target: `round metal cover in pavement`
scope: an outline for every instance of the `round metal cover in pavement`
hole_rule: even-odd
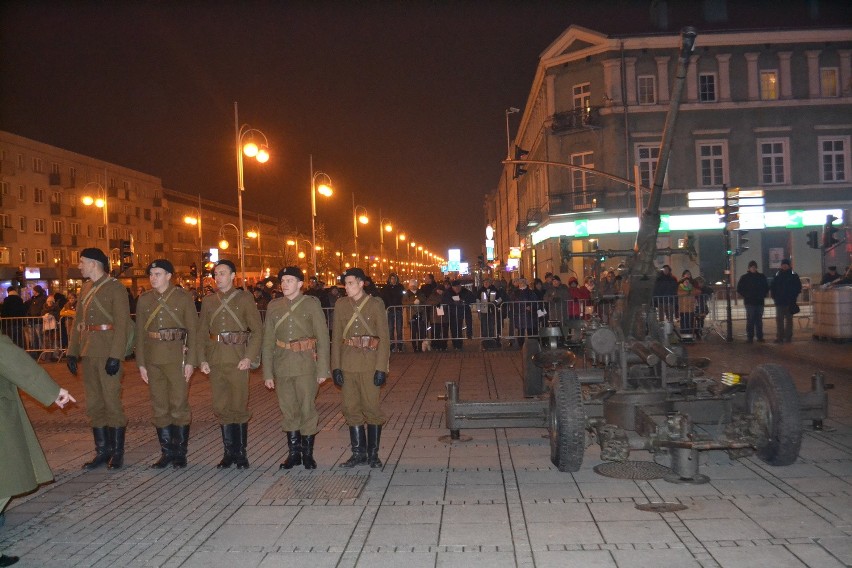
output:
[[[672,502],[652,502],[650,503],[640,503],[635,505],[636,509],[643,511],[660,513],[680,511],[688,509],[688,507],[682,503]]]
[[[649,480],[662,478],[666,475],[671,473],[671,469],[653,462],[643,461],[614,461],[600,464],[593,468],[596,473],[608,477],[622,479],[630,479]]]

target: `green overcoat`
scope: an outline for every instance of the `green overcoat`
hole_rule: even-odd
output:
[[[24,351],[19,348],[5,335],[0,335],[0,499],[30,492],[39,485],[53,480],[53,476],[20,398],[19,388],[46,406],[54,403],[59,394],[60,388],[40,366]]]

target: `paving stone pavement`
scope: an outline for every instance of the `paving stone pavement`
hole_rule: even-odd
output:
[[[385,468],[342,470],[333,467],[348,457],[348,433],[340,412],[339,393],[328,381],[317,398],[322,428],[316,439],[317,470],[278,471],[285,445],[275,396],[264,388],[258,372],[251,377],[250,469],[216,470],[222,443],[210,406],[209,382],[198,372],[190,388],[193,415],[188,469],[150,470],[158,452],[147,390],[132,362],[125,362],[124,401],[130,418],[125,469],[83,472],[79,466],[90,457],[92,439],[85,415],[82,384],[60,364],[46,364],[48,371],[79,398],[79,405],[66,410],[46,410],[29,398],[25,403],[57,479],[28,496],[12,499],[0,537],[0,550],[21,556],[20,567],[124,566],[201,567],[272,567],[299,564],[313,567],[451,566],[596,567],[835,567],[852,565],[852,356],[848,344],[820,344],[801,338],[791,344],[728,345],[714,338],[688,348],[693,355],[711,357],[710,375],[745,370],[760,362],[781,362],[790,370],[801,391],[809,388],[811,372],[820,367],[834,386],[826,430],[806,432],[799,461],[789,467],[770,467],[754,457],[732,462],[724,452],[702,452],[702,471],[711,481],[699,486],[600,477],[591,468],[601,463],[596,445],[587,449],[582,469],[574,474],[558,472],[549,460],[549,445],[543,429],[464,430],[469,441],[445,442],[443,383],[458,380],[462,399],[521,399],[521,359],[519,351],[479,352],[471,344],[464,353],[393,354],[389,381],[381,396],[390,421],[384,427],[381,452]],[[662,500],[687,505],[683,511],[665,513],[642,512],[635,505]],[[635,452],[632,459],[654,459],[649,453]]]

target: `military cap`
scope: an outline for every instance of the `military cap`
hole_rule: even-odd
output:
[[[105,271],[108,271],[110,265],[109,260],[105,253],[99,248],[84,248],[81,252],[80,256],[84,258],[100,262],[103,266]]]
[[[174,274],[174,266],[169,260],[165,259],[155,259],[147,266],[146,273],[150,275],[151,270],[154,268],[160,268],[171,274]]]
[[[224,265],[229,267],[232,273],[236,273],[237,272],[235,264],[232,261],[228,260],[222,259],[217,262],[216,262],[215,266],[217,266]]]
[[[301,269],[295,266],[289,266],[281,269],[278,273],[278,279],[281,280],[285,276],[292,276],[296,278],[301,282],[304,282],[304,275]]]
[[[364,281],[367,279],[366,275],[362,269],[355,267],[356,268],[351,268],[347,270],[343,273],[342,278],[344,279],[349,276],[352,276],[359,280]]]

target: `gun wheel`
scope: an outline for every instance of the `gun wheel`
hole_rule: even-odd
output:
[[[755,368],[749,376],[746,391],[747,404],[749,413],[755,417],[759,427],[756,453],[761,460],[773,466],[785,466],[795,462],[799,454],[802,438],[802,428],[799,413],[799,397],[791,377],[783,366],[772,364],[764,364]]]
[[[557,379],[552,386],[550,393],[549,414],[549,436],[551,451],[551,462],[562,472],[575,472],[579,470],[582,464],[585,447],[585,435],[586,419],[582,396],[581,385],[576,373],[573,369],[563,369],[558,372]]]
[[[543,370],[538,366],[534,360],[534,356],[542,350],[538,339],[531,338],[527,338],[522,348],[522,358],[524,362],[523,391],[525,397],[533,397],[544,393],[544,385]]]

